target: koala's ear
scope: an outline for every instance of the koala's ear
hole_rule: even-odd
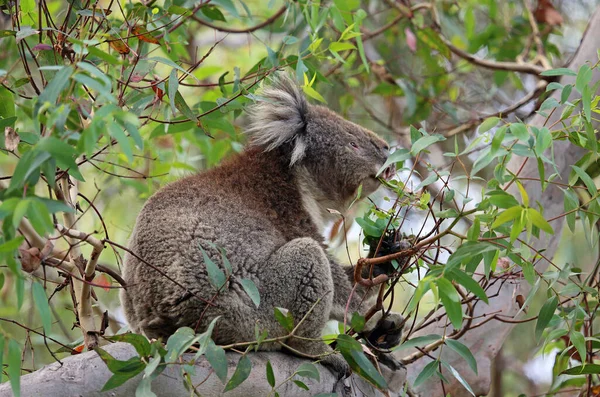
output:
[[[290,165],[292,165],[304,157],[306,146],[303,134],[305,130],[308,110],[308,102],[297,84],[285,75],[279,75],[272,84],[264,88],[260,93],[261,100],[255,103],[249,110],[251,120],[247,133],[251,136],[250,145],[261,147],[266,151],[272,150],[288,142],[293,142]]]

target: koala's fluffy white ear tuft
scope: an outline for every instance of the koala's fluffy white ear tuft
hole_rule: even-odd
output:
[[[283,74],[276,77],[271,85],[264,88],[259,95],[261,99],[252,106],[249,111],[251,119],[250,126],[247,132],[251,137],[250,145],[261,147],[266,151],[270,151],[288,142],[294,142],[289,165],[292,165],[304,157],[306,148],[303,137],[309,105],[299,86],[287,76]]]

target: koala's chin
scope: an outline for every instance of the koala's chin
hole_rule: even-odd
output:
[[[344,119],[327,108],[309,104],[295,83],[283,76],[261,91],[258,101],[250,110],[249,143],[245,151],[216,167],[165,186],[149,199],[140,213],[129,243],[131,254],[126,255],[123,272],[128,288],[120,293],[125,314],[132,330],[150,337],[166,339],[180,327],[187,326],[202,332],[218,316],[212,335],[217,344],[255,341],[255,328],[267,332],[269,338],[286,337],[289,333],[274,317],[275,307],[282,307],[290,311],[296,325],[302,321],[295,334],[284,343],[293,352],[323,358],[321,362],[343,375],[349,368],[339,354],[332,354],[332,348],[321,340],[321,330],[329,319],[344,320],[344,313],[365,312],[372,306],[363,301],[367,293],[358,286],[353,290],[353,269],[338,265],[327,252],[322,236],[325,216],[330,208],[344,208],[353,198],[360,180],[363,184],[362,199],[381,185],[375,175],[364,178],[364,170],[376,170],[386,161],[389,151],[387,143],[368,130]],[[244,291],[249,279],[260,293],[260,305],[256,305]],[[215,286],[214,265],[227,276],[222,285]],[[282,349],[280,344],[268,343],[259,346],[265,350]],[[385,341],[396,341],[392,336]]]

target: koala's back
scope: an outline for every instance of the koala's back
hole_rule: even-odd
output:
[[[168,336],[181,326],[194,327],[202,315],[201,329],[215,316],[227,316],[227,311],[238,311],[237,316],[253,316],[254,305],[238,283],[228,282],[215,301],[216,306],[207,306],[202,299],[210,300],[216,292],[209,280],[203,254],[203,250],[220,269],[224,269],[222,255],[217,248],[223,248],[232,267],[234,280],[242,278],[253,280],[259,289],[265,276],[261,272],[261,266],[278,247],[297,237],[310,237],[320,240],[319,234],[302,206],[302,200],[285,162],[279,160],[277,151],[267,153],[250,150],[234,160],[207,172],[180,180],[158,191],[146,204],[139,215],[129,246],[133,254],[128,254],[125,259],[124,277],[129,287],[121,294],[126,316],[133,330],[154,337]],[[229,342],[232,338],[222,334],[221,342]]]

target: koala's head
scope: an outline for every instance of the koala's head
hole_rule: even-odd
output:
[[[343,118],[325,107],[309,104],[298,86],[287,77],[281,76],[271,86],[267,87],[260,93],[261,99],[250,109],[251,123],[248,132],[251,138],[250,145],[261,148],[266,151],[280,149],[289,162],[290,167],[305,170],[316,185],[328,199],[343,202],[354,197],[361,184],[363,197],[372,193],[381,185],[377,174],[389,155],[389,145],[372,132]],[[394,172],[393,168],[389,168],[380,177],[390,178]]]

